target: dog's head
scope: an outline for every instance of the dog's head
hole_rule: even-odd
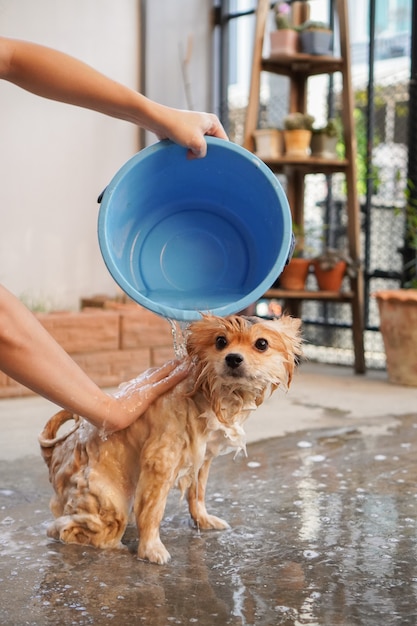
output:
[[[204,315],[201,319],[191,324],[187,341],[187,349],[190,356],[195,358],[202,370],[198,382],[209,380],[206,384],[211,390],[226,387],[235,392],[253,392],[254,396],[262,396],[268,387],[272,392],[279,384],[286,390],[290,385],[297,360],[301,353],[301,341],[300,332],[301,320],[287,316],[271,320],[266,320],[256,317],[248,317],[235,315],[224,318],[208,315]]]

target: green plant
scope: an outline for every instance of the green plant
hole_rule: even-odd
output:
[[[302,258],[304,255],[305,241],[305,237],[304,230],[302,226],[295,223],[293,223],[293,232],[295,240],[295,245],[292,256],[294,258]]]
[[[314,258],[313,260],[317,262],[320,268],[324,271],[328,271],[334,268],[338,262],[342,261],[346,262],[346,274],[353,279],[357,274],[358,266],[348,254],[340,250],[332,248],[325,248],[322,253]]]
[[[317,128],[313,128],[313,134],[324,134],[330,137],[338,137],[340,133],[338,124],[336,120],[332,118],[330,118],[325,126]]]
[[[37,297],[25,292],[20,295],[19,298],[24,305],[31,311],[34,313],[47,313],[57,308],[52,302],[51,299],[42,297],[41,296]]]
[[[403,272],[404,270],[404,280],[403,287],[417,289],[417,201],[416,186],[412,180],[408,180],[405,192],[406,203],[404,208],[405,222],[405,246],[403,251],[404,259]]]
[[[311,31],[318,31],[316,30],[325,31],[331,31],[331,30],[328,24],[324,22],[319,21],[307,20],[297,27],[297,28],[300,32]]]
[[[294,29],[290,21],[291,8],[289,4],[285,2],[277,2],[275,6],[275,22],[278,29]]]
[[[295,239],[295,247],[292,255],[294,258],[311,257],[314,255],[316,248],[311,245],[311,239],[316,240],[322,239],[322,234],[317,232],[317,228],[308,226],[305,226],[293,223],[293,231]]]
[[[300,112],[290,113],[284,117],[283,122],[285,130],[295,130],[299,129],[308,130],[312,130],[312,128],[315,118],[308,114],[304,114]]]
[[[357,142],[356,163],[357,174],[358,182],[357,187],[359,196],[365,196],[368,184],[372,184],[372,191],[376,194],[381,183],[380,176],[380,168],[372,164],[368,172],[367,145],[366,117],[363,108],[357,107],[354,110],[355,133]],[[375,137],[374,147],[382,143],[377,134]]]

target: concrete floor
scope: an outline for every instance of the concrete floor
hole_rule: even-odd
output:
[[[167,566],[151,565],[135,559],[136,529],[129,528],[124,540],[129,552],[107,552],[48,541],[45,531],[51,516],[48,506],[51,490],[35,437],[56,407],[39,398],[0,400],[0,624],[4,626],[76,624],[147,624],[151,626],[190,625],[378,626],[417,625],[417,389],[389,385],[384,372],[371,372],[364,376],[354,376],[350,369],[303,363],[287,396],[278,392],[247,422],[248,458],[227,456],[215,460],[208,485],[208,508],[231,523],[230,531],[200,533],[189,526],[186,507],[175,490],[170,496],[160,535],[173,558]]]

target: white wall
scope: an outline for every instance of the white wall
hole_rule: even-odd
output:
[[[138,130],[130,124],[88,111],[42,99],[0,80],[0,282],[29,304],[51,308],[78,308],[79,297],[101,293],[115,294],[118,289],[105,268],[99,249],[96,231],[98,206],[95,199],[119,168],[138,148]],[[79,58],[115,79],[138,89],[139,59],[138,0],[0,0],[0,22],[2,35],[35,41],[61,50]],[[208,59],[210,55],[207,36],[209,25],[206,18],[211,0],[148,0],[146,34],[147,42],[147,95],[172,106],[186,107],[177,46],[191,27],[190,19],[198,21],[198,55],[193,55],[193,75],[196,108],[208,108]],[[158,34],[158,25],[162,20],[163,32]]]
[[[210,14],[212,0],[147,0],[146,5],[146,91],[148,96],[172,106],[197,110],[206,110],[211,109],[210,95],[211,71],[210,39],[211,35]],[[183,80],[182,61],[187,54],[189,43],[191,44],[188,68],[188,79]],[[190,84],[191,102],[186,98],[185,80]]]

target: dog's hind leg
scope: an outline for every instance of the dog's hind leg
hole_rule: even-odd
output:
[[[229,528],[229,524],[224,520],[213,515],[209,515],[206,509],[205,501],[206,487],[212,459],[207,459],[203,464],[198,472],[198,475],[191,485],[188,491],[188,502],[190,514],[194,522],[199,529],[212,529],[221,530]]]
[[[121,540],[127,524],[127,515],[109,511],[103,515],[95,513],[88,513],[80,510],[74,513],[60,516],[52,522],[47,531],[47,535],[52,538],[63,542],[84,545],[88,545],[99,548],[124,548]]]

